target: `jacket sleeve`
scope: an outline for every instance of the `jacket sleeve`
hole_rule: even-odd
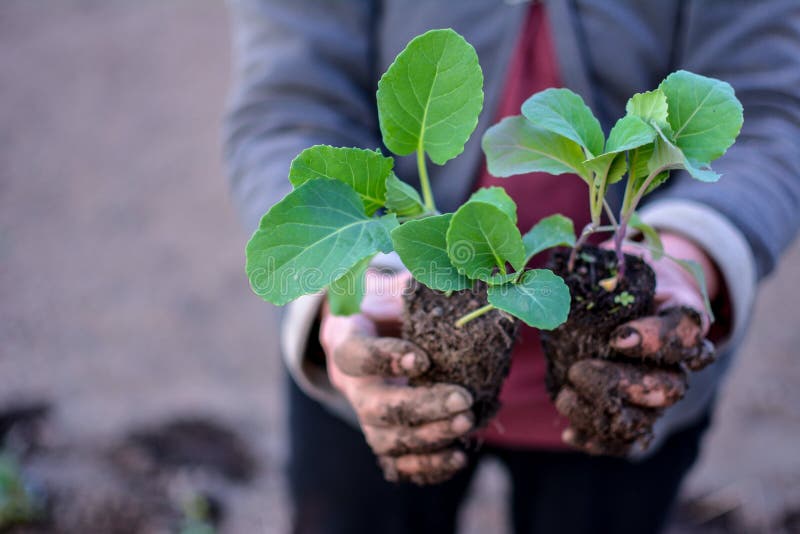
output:
[[[757,2],[726,2],[696,0],[685,3],[683,35],[677,51],[678,67],[731,82],[744,107],[744,125],[738,140],[723,157],[711,166],[724,177],[713,185],[703,184],[684,175],[676,176],[670,188],[653,195],[653,200],[664,208],[671,202],[677,206],[676,216],[670,217],[661,209],[658,221],[688,228],[689,224],[681,224],[681,214],[701,205],[714,210],[726,220],[744,237],[752,255],[755,279],[760,279],[772,271],[781,253],[792,240],[800,224],[800,151],[796,148],[800,135],[800,7],[795,0],[776,0]],[[694,233],[702,234],[703,228],[695,228]]]
[[[371,36],[373,6],[370,0],[230,0],[233,29],[234,55],[234,83],[224,124],[224,154],[233,196],[248,230],[254,230],[263,214],[291,189],[287,176],[291,161],[300,151],[314,144],[374,148],[379,146],[375,112]]]
[[[287,177],[292,159],[305,148],[317,144],[374,148],[380,146],[375,112],[371,35],[375,13],[371,0],[230,0],[234,47],[234,82],[224,123],[224,155],[234,201],[248,231],[256,230],[261,216],[292,189]],[[321,401],[331,410],[347,417],[350,411],[346,401],[330,386],[325,368],[306,358],[306,346],[319,310],[320,296],[312,295],[293,302],[282,316],[282,349],[287,368],[297,383],[311,396]]]

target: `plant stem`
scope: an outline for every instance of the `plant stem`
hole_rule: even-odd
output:
[[[424,149],[420,145],[417,150],[417,159],[418,171],[424,203],[427,211],[435,212],[436,209],[428,175],[426,165]]]
[[[596,228],[593,223],[589,223],[583,230],[571,252],[569,258],[567,268],[569,273],[573,271],[579,249],[583,246],[590,235],[595,232]]]
[[[615,233],[614,240],[615,249],[617,260],[617,283],[621,282],[625,273],[625,267],[624,254],[622,251],[622,246],[627,230],[628,223],[645,193],[657,176],[661,173],[672,168],[672,166],[662,166],[652,171],[644,181],[639,189],[634,192],[631,179],[627,181],[625,195],[623,201],[623,206],[618,227]]]
[[[612,229],[616,232],[618,225],[618,223],[610,206],[605,198],[603,200],[603,205],[605,209],[607,215],[611,224]],[[600,230],[600,228],[597,229]]]
[[[623,219],[616,231],[614,235],[614,249],[616,254],[617,264],[617,285],[621,282],[624,277],[625,271],[625,263],[624,254],[622,250],[622,246],[625,234],[627,230],[628,217]]]
[[[484,314],[495,309],[494,305],[488,304],[471,312],[458,319],[455,323],[455,327],[459,328],[468,322],[479,317]]]

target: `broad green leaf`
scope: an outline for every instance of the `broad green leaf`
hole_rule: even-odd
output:
[[[599,122],[580,96],[568,89],[562,88],[551,88],[535,94],[522,104],[522,114],[538,127],[550,131],[574,141],[587,150],[588,154],[584,160],[603,153],[604,136]]]
[[[391,235],[395,250],[414,278],[431,289],[442,291],[455,291],[465,289],[471,286],[470,281],[458,272],[451,262],[447,252],[446,233],[454,214],[444,214],[406,222],[393,230]]]
[[[621,179],[627,168],[624,152],[638,148],[652,143],[657,134],[653,128],[638,117],[628,115],[618,120],[609,135],[606,145],[606,153],[583,162],[585,166],[595,172],[600,179],[606,176],[605,186],[618,182]]]
[[[502,187],[493,186],[495,187],[480,188],[470,197],[469,201],[481,201],[491,204],[505,212],[516,224],[517,220],[517,207],[515,203]]]
[[[448,257],[460,273],[472,279],[486,280],[493,275],[495,269],[499,269],[500,274],[507,274],[506,263],[510,263],[516,271],[524,267],[525,251],[520,233],[515,224],[505,212],[491,204],[475,201],[464,203],[453,215],[446,237]]]
[[[329,285],[359,261],[379,251],[388,252],[393,249],[389,232],[397,225],[395,214],[373,219],[367,216],[361,199],[348,185],[335,180],[315,179],[301,185],[272,207],[261,220],[260,225],[247,244],[246,253],[246,271],[253,291],[265,300],[277,305],[282,305],[302,295],[318,292]]]
[[[634,212],[630,218],[628,224],[632,228],[641,232],[644,237],[649,249],[652,253],[653,259],[658,260],[664,255],[663,245],[658,232],[651,226],[642,221],[637,212]]]
[[[379,81],[377,95],[379,120],[385,146],[398,155],[407,155],[417,151],[424,151],[434,163],[441,165],[461,153],[467,140],[475,129],[483,103],[483,77],[475,49],[452,29],[431,30],[413,39],[397,57]]]
[[[497,273],[489,277],[485,281],[489,285],[502,285],[507,283],[517,278],[521,274],[515,272],[513,273],[501,274]]]
[[[487,291],[488,303],[517,317],[530,326],[544,330],[550,330],[557,327],[567,320],[570,308],[571,300],[569,289],[561,278],[548,270],[542,269],[533,269],[525,272],[519,283],[510,283],[500,286],[490,286]]]
[[[392,172],[386,180],[386,209],[402,217],[410,217],[422,214],[425,209],[419,194],[412,186],[402,181]]]
[[[660,132],[654,143],[653,152],[648,162],[648,171],[651,173],[659,169],[669,170],[670,169],[686,169],[692,177],[700,181],[707,182],[715,182],[721,177],[709,168],[707,163],[703,166],[689,160],[681,149],[668,140],[664,134]],[[648,190],[652,190],[652,185]]]
[[[560,214],[556,214],[542,219],[535,225],[522,237],[525,248],[526,258],[525,264],[535,255],[547,249],[558,246],[566,246],[571,247],[575,245],[576,239],[573,222],[571,219]]]
[[[671,134],[671,130],[668,122],[668,108],[666,96],[661,89],[657,89],[647,92],[635,94],[629,99],[626,105],[626,113],[630,116],[634,116],[639,118],[649,124],[654,124],[662,130],[667,135]]]
[[[635,188],[639,188],[644,180],[649,174],[650,170],[649,165],[653,154],[655,142],[648,145],[642,146],[629,152],[630,176],[635,182]],[[664,171],[657,176],[651,183],[648,189],[647,193],[651,192],[663,183],[669,178],[669,171]]]
[[[585,155],[577,143],[550,131],[535,126],[522,116],[512,116],[504,119],[487,130],[482,140],[482,146],[486,156],[488,169],[493,176],[503,177],[534,172],[546,172],[551,174],[576,173],[588,181],[590,176],[588,170],[582,165]]]
[[[606,184],[608,185],[616,183],[620,181],[626,172],[628,163],[626,159],[626,154],[624,152],[616,154],[607,172],[607,179]]]
[[[695,278],[702,295],[704,302],[704,304],[710,320],[713,323],[715,319],[709,297],[704,273],[701,266],[697,262],[690,260],[684,260],[671,257],[669,258],[674,261]]]
[[[670,138],[683,152],[688,160],[702,166],[722,156],[735,140],[739,133],[743,122],[742,106],[736,97],[733,88],[725,82],[681,70],[671,74],[663,81],[659,87],[666,97],[669,111],[668,119],[673,133]]]
[[[606,176],[606,186],[613,184],[621,180],[627,169],[626,157],[624,153],[606,153],[584,162],[585,167],[595,172],[598,177]]]
[[[633,149],[653,142],[657,134],[655,129],[639,118],[634,116],[625,116],[618,120],[610,132],[606,148],[606,153],[618,153],[624,151]]]
[[[334,315],[344,316],[356,314],[360,311],[360,306],[366,291],[365,275],[373,256],[370,255],[358,262],[342,276],[334,281],[328,288],[327,296],[331,313]]]
[[[355,148],[342,148],[323,145],[316,145],[302,151],[291,163],[289,179],[293,186],[297,187],[311,179],[322,178],[336,179],[351,186],[362,199],[367,215],[371,215],[378,209],[384,206],[386,198],[386,179],[391,174],[393,166],[393,158],[383,156],[380,152]]]

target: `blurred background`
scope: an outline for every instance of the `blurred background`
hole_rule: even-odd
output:
[[[217,532],[238,534],[287,532],[289,512],[282,469],[285,456],[283,384],[273,310],[250,294],[243,270],[245,234],[231,206],[220,160],[220,124],[230,75],[229,24],[224,2],[211,0],[61,1],[1,0],[0,5],[0,445],[0,527],[15,517],[37,517],[47,508],[51,520],[8,532]],[[687,483],[671,532],[800,532],[800,366],[797,359],[800,340],[796,308],[800,298],[800,246],[794,244],[777,272],[762,286],[753,327],[739,361],[724,388],[702,458]],[[500,466],[484,464],[461,519],[463,533],[510,532],[504,518],[507,484]]]

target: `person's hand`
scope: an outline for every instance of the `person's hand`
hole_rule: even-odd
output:
[[[367,292],[358,315],[346,317],[333,316],[324,308],[319,338],[326,355],[330,381],[345,397],[355,410],[367,442],[378,457],[387,480],[409,480],[420,484],[440,482],[447,479],[466,465],[466,455],[452,444],[473,428],[472,397],[465,388],[451,384],[411,387],[405,379],[422,375],[430,365],[428,356],[415,344],[397,337],[402,313],[401,293],[408,280],[408,274],[393,276],[383,275],[369,270],[367,277]]]
[[[652,435],[652,427],[665,408],[682,399],[686,389],[688,372],[704,368],[714,360],[713,344],[705,338],[710,323],[697,282],[682,268],[666,257],[655,262],[650,255],[635,247],[630,253],[642,255],[656,273],[656,295],[657,315],[641,318],[622,325],[612,333],[610,344],[616,353],[630,362],[594,359],[582,360],[572,365],[568,372],[569,385],[562,388],[556,399],[556,408],[571,421],[563,436],[565,442],[588,453],[618,455],[626,454],[635,443],[646,445]],[[677,235],[665,234],[662,238],[666,252],[674,257],[696,260],[703,268],[711,297],[719,290],[716,271],[709,258],[693,243]]]

